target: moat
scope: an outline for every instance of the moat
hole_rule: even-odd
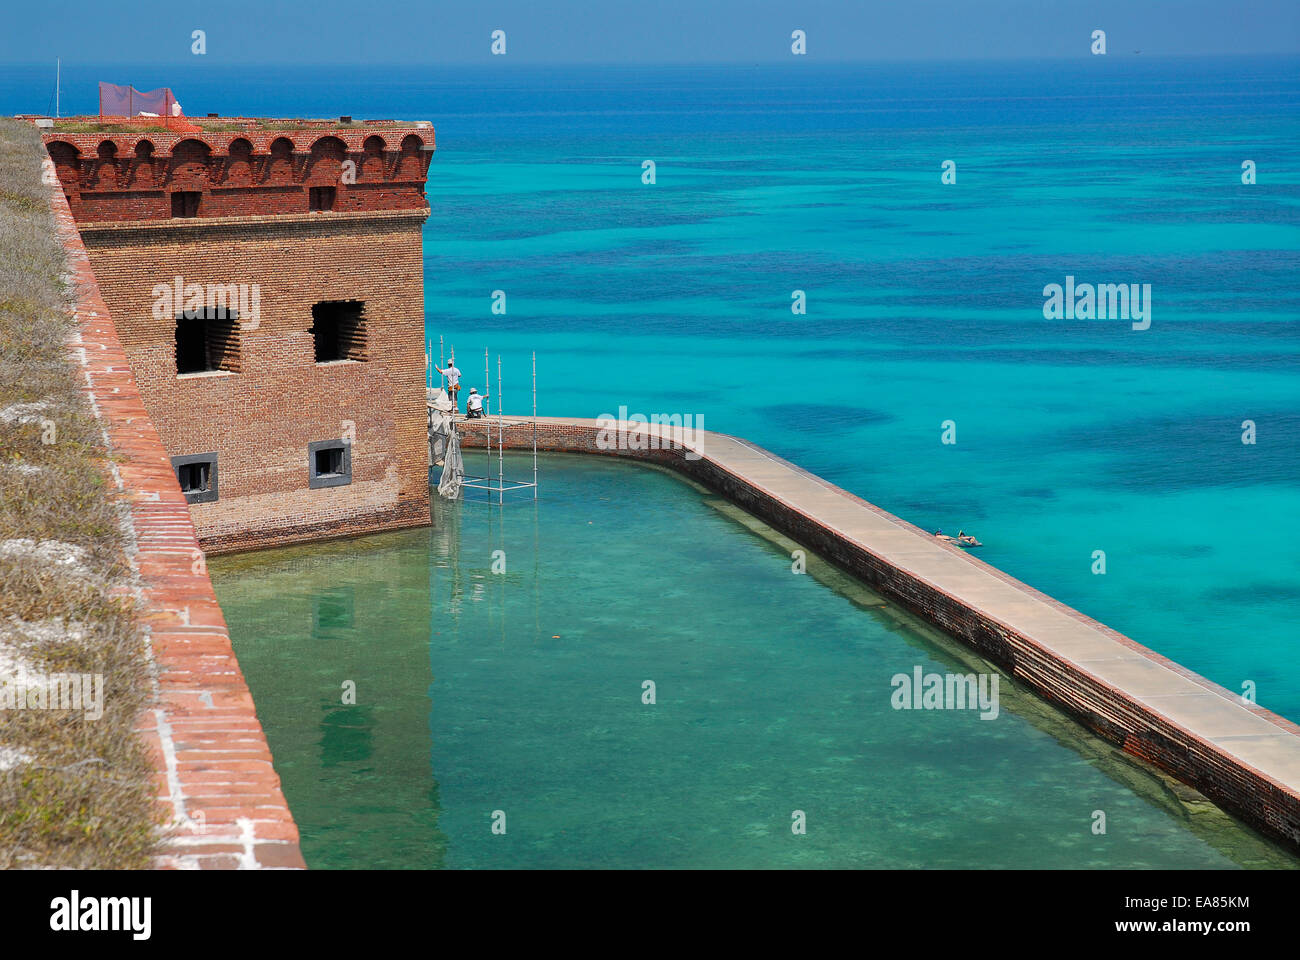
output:
[[[805,575],[793,575],[788,541],[715,496],[661,470],[598,458],[546,455],[541,499],[498,506],[434,499],[433,527],[213,559],[211,574],[310,865],[317,868],[654,867],[995,867],[1019,868],[1295,866],[1295,860],[1185,790],[1118,754],[1001,676],[997,719],[981,720],[978,710],[894,710],[891,677],[901,673],[986,673],[983,661],[812,555]],[[806,834],[792,833],[794,811],[803,811]],[[654,703],[644,703],[646,680],[654,683]]]

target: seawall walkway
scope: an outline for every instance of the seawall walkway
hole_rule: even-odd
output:
[[[1295,850],[1300,850],[1300,727],[1236,695],[949,544],[747,441],[717,433],[621,422],[614,431],[592,419],[537,418],[539,450],[621,455],[666,464],[715,490],[795,540],[824,555],[877,590],[971,646],[1042,697],[1067,711],[1104,739],[1174,775],[1232,813]],[[532,449],[533,421],[505,420],[503,448]],[[496,445],[496,420],[459,421],[463,447],[482,446],[488,428]]]

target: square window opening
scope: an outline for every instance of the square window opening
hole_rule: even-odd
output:
[[[343,452],[341,448],[328,448],[315,451],[316,465],[316,477],[334,477],[341,476],[343,472]]]
[[[171,217],[176,218],[190,218],[197,217],[201,198],[201,193],[197,191],[176,191],[171,194]]]
[[[236,311],[218,308],[185,312],[177,316],[175,337],[177,374],[218,371],[239,372],[239,326]]]
[[[312,308],[313,323],[311,329],[313,335],[315,362],[320,363],[348,360],[362,361],[366,360],[366,345],[367,335],[363,301],[329,301],[315,304]]]
[[[309,211],[330,211],[334,209],[336,197],[336,188],[331,186],[309,187]]]
[[[209,492],[210,488],[211,468],[210,463],[201,462],[178,466],[178,478],[181,486],[182,492],[188,494]]]
[[[308,456],[309,488],[316,489],[350,484],[352,480],[351,446],[348,441],[341,439],[309,443]]]
[[[173,457],[171,461],[179,486],[189,504],[215,502],[218,498],[218,456],[216,452],[202,454]]]

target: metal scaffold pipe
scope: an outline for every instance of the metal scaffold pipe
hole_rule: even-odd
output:
[[[481,435],[484,439],[486,467],[484,474],[476,476],[463,476],[459,487],[487,491],[489,504],[495,491],[498,506],[503,506],[507,487],[504,468],[504,435],[506,425],[504,411],[504,358],[498,353],[497,362],[497,412],[494,419],[489,409],[481,405],[494,396],[490,392],[491,359],[490,348],[485,348],[484,393],[475,395],[482,401],[471,418],[468,400],[465,419],[482,419]],[[540,473],[538,455],[539,437],[537,417],[537,369],[535,350],[531,355],[533,477],[531,481],[516,479],[508,480],[508,489],[516,492],[532,487],[534,501],[538,500],[539,477]],[[495,452],[497,459],[496,477],[492,475],[491,463],[494,442],[492,434],[493,418],[496,422]],[[526,426],[523,420],[511,420],[511,428]],[[460,428],[467,431],[471,427],[466,423]],[[454,345],[450,355],[454,360]]]
[[[497,397],[498,411],[498,465],[499,469],[498,484],[499,504],[503,504],[504,500],[503,442],[503,430],[502,411],[503,407],[502,392],[501,357],[498,353],[498,393]]]
[[[536,369],[536,355],[534,350],[532,354],[532,406],[533,462],[534,482],[533,480],[534,501],[538,499],[538,471],[537,448],[537,392]]]

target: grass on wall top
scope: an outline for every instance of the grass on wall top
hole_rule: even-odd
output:
[[[45,152],[35,126],[0,118],[0,685],[12,683],[18,664],[29,674],[102,674],[105,712],[95,721],[81,711],[0,708],[0,867],[140,868],[148,866],[160,836],[152,765],[134,726],[150,695],[150,666],[133,602],[112,592],[130,584],[122,508],[107,477],[111,464],[103,432],[82,389],[83,375],[70,364],[67,341],[73,330],[64,252],[57,239],[40,166]]]

